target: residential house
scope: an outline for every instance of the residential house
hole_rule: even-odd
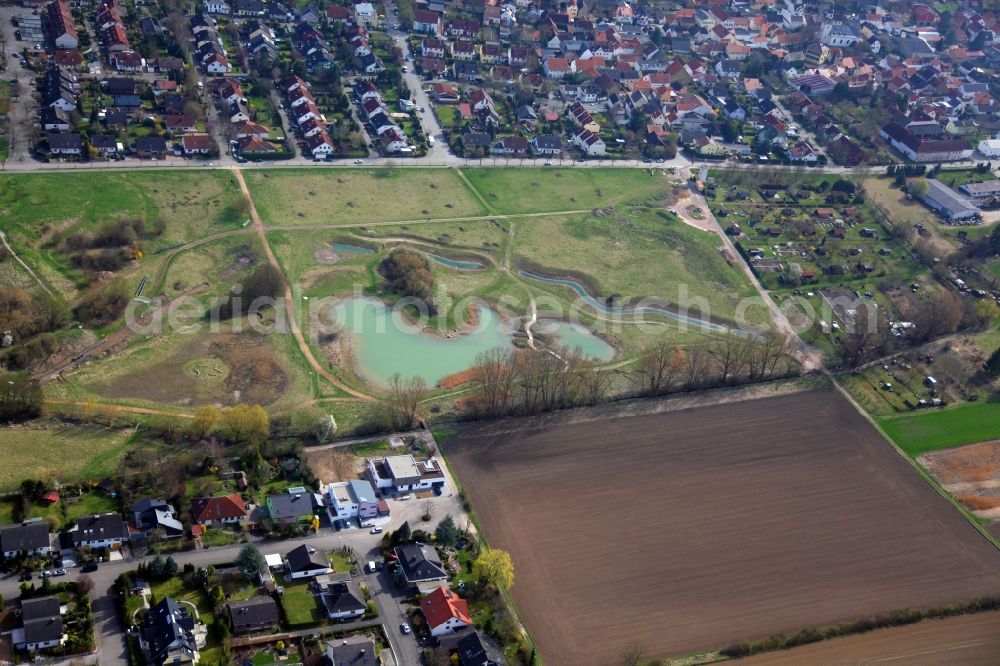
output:
[[[268,631],[279,625],[279,614],[277,605],[272,597],[254,597],[250,599],[239,601],[232,601],[227,604],[227,610],[230,620],[233,635],[240,635],[255,632]]]
[[[207,0],[204,4],[204,9],[208,14],[228,16],[231,12],[231,8],[228,3],[223,0]]]
[[[528,152],[529,145],[528,141],[524,137],[516,136],[507,136],[501,138],[495,142],[491,150],[493,154],[505,156],[514,156],[523,155]]]
[[[572,138],[572,144],[578,147],[586,156],[600,156],[605,154],[606,150],[606,145],[598,135],[583,127],[577,129]]]
[[[838,23],[825,23],[821,26],[820,37],[821,43],[830,47],[849,48],[862,39],[862,37],[854,27],[848,24]]]
[[[421,43],[421,54],[425,57],[432,57],[443,58],[445,55],[445,42],[437,37],[425,37]]]
[[[63,608],[58,596],[44,597],[20,600],[21,627],[14,630],[12,636],[12,641],[15,647],[33,652],[38,650],[55,647],[62,644],[66,640],[62,617]]]
[[[58,107],[43,107],[40,111],[40,120],[43,130],[50,131],[68,131],[72,125],[69,113]]]
[[[153,159],[160,159],[167,155],[167,144],[165,137],[146,136],[135,138],[134,147],[136,153],[140,158]]]
[[[164,538],[178,538],[183,536],[184,530],[183,524],[177,517],[177,512],[166,500],[160,499],[147,498],[137,501],[133,506],[133,526],[138,532],[147,533],[156,530],[161,530]]]
[[[328,618],[332,620],[342,620],[362,617],[367,609],[367,603],[358,583],[351,578],[350,574],[345,573],[322,577],[316,581],[321,591],[319,596]]]
[[[297,522],[310,522],[323,506],[322,496],[300,487],[295,488],[289,488],[285,493],[269,494],[266,499],[266,508],[268,516],[277,524],[289,524]],[[316,136],[323,136],[329,143],[329,137],[325,133]],[[315,136],[306,141],[308,146]],[[310,147],[310,152],[316,155],[318,154]]]
[[[70,9],[64,0],[55,0],[46,6],[45,12],[48,20],[49,33],[56,48],[65,49],[78,49],[79,41],[74,19]]]
[[[367,29],[378,28],[379,21],[377,13],[373,4],[369,2],[354,3],[354,14],[356,22],[361,26]]]
[[[326,659],[331,666],[365,666],[369,664],[373,666],[379,662],[375,646],[371,640],[364,636],[354,635],[328,642],[326,654]]]
[[[413,32],[433,35],[437,36],[441,34],[442,27],[441,20],[441,13],[422,9],[417,9],[414,13],[414,17],[412,27]]]
[[[48,146],[48,154],[61,157],[78,157],[82,155],[83,149],[83,141],[80,133],[50,133],[46,134]]]
[[[331,155],[334,151],[334,146],[327,132],[322,131],[306,138],[306,146],[308,151],[315,158],[323,158]]]
[[[448,575],[436,551],[431,545],[412,543],[396,547],[394,551],[403,577],[406,583],[413,585],[423,584],[446,580]]]
[[[66,532],[74,548],[90,547],[95,548],[119,548],[129,537],[128,527],[119,513],[105,513],[81,517],[76,522],[75,526]]]
[[[328,560],[321,552],[310,546],[303,544],[289,551],[285,557],[285,568],[290,578],[295,579],[311,578],[321,575],[328,574],[333,571]]]
[[[262,155],[268,155],[278,153],[278,147],[274,144],[255,135],[247,135],[236,139],[238,151],[245,156]]]
[[[441,586],[420,600],[420,607],[432,636],[436,637],[453,633],[456,631],[473,625],[467,602],[445,586]]]
[[[537,135],[531,139],[530,144],[532,153],[536,155],[549,156],[557,156],[561,155],[562,149],[562,139],[557,135]]]
[[[439,462],[433,458],[419,463],[410,455],[399,455],[366,460],[366,479],[380,492],[404,493],[444,487],[445,482],[444,475]]]
[[[359,520],[362,526],[369,524],[378,517],[388,515],[388,506],[383,500],[379,500],[369,480],[352,480],[347,482],[332,483],[327,486],[327,508],[331,521],[341,520],[346,521]]]
[[[12,525],[0,527],[0,554],[6,559],[47,554],[51,552],[51,540],[47,520],[25,521],[18,525]]]
[[[501,662],[499,655],[495,655],[483,641],[478,632],[473,630],[462,634],[456,644],[456,649],[459,666],[500,666]]]
[[[91,134],[88,140],[91,146],[105,159],[112,159],[118,156],[121,151],[121,145],[115,136],[102,134]]]
[[[197,127],[197,123],[193,117],[185,114],[172,114],[164,117],[164,126],[171,134],[182,134],[196,131]]]
[[[214,145],[210,136],[206,133],[189,133],[184,135],[181,140],[181,144],[182,150],[185,155],[206,155],[214,151]]]
[[[206,628],[192,617],[187,606],[167,597],[147,611],[145,621],[138,635],[140,647],[147,659],[147,663],[157,666],[165,666],[169,664],[194,664],[198,662],[200,651],[206,643]]]
[[[447,83],[434,83],[432,89],[432,96],[437,104],[455,104],[459,102],[459,95],[454,86]]]

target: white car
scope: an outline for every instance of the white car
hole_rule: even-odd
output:
[[[411,630],[408,624],[404,622],[405,623],[401,623],[400,628],[401,632],[405,635],[411,634]]]
[[[364,163],[364,161],[360,159],[355,159],[354,162],[355,165],[363,165]]]
[[[370,534],[379,534],[383,532],[384,531],[382,527],[379,527],[375,526],[377,527],[372,527],[370,531]]]

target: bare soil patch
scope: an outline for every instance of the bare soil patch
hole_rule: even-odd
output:
[[[601,666],[619,662],[625,647],[641,641],[649,657],[684,654],[722,647],[732,642],[853,620],[898,608],[923,608],[1000,593],[1000,554],[940,496],[834,391],[825,390],[679,411],[521,431],[510,425],[467,429],[447,447],[449,461],[467,492],[489,543],[512,552],[517,580],[512,594],[546,662]]]
[[[931,452],[919,457],[918,461],[935,476],[939,483],[967,508],[980,518],[995,519],[1000,518],[1000,441],[994,441]]]

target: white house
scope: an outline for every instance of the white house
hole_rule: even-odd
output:
[[[379,501],[370,482],[366,480],[352,480],[347,482],[331,483],[327,488],[327,508],[331,521],[341,520],[350,521],[358,519],[361,525],[365,526],[371,523],[380,516]],[[387,516],[388,510],[386,506],[382,514]]]
[[[231,13],[231,9],[227,2],[223,0],[207,0],[204,5],[206,13],[218,15],[228,15]]]
[[[15,629],[12,633],[13,644],[20,649],[25,649],[31,651],[54,647],[62,644],[66,638],[63,629],[62,615],[66,610],[57,596],[21,600],[21,627]]]
[[[444,487],[445,482],[444,475],[437,460],[433,458],[419,463],[410,454],[367,460],[366,477],[373,487],[381,492],[386,491],[400,493]]]
[[[13,558],[22,556],[43,555],[52,551],[48,523],[42,520],[38,520],[0,528],[0,551],[5,559]]]
[[[572,138],[572,143],[580,149],[585,154],[589,156],[597,156],[604,155],[606,151],[606,145],[600,137],[585,128],[579,128]]]
[[[832,23],[824,23],[822,26],[820,39],[822,44],[832,47],[849,48],[862,39],[856,29],[849,25]]]
[[[991,158],[1000,157],[1000,139],[987,139],[979,142],[978,146],[978,150],[984,157]]]
[[[75,548],[80,548],[86,546],[93,548],[119,548],[124,541],[128,539],[129,535],[127,525],[121,516],[115,512],[82,517],[68,533]]]
[[[432,635],[436,637],[453,633],[457,630],[472,626],[473,622],[470,615],[467,602],[442,585],[420,601],[420,607]]]
[[[291,579],[304,579],[332,573],[332,569],[329,562],[323,554],[315,548],[303,544],[288,552],[285,557],[285,568],[288,575]]]
[[[319,596],[328,618],[334,620],[358,618],[364,615],[367,609],[366,601],[358,583],[353,580],[349,574],[337,574],[330,576],[324,576],[316,581],[322,591]]]
[[[372,3],[366,2],[353,5],[356,20],[358,24],[368,29],[377,27],[378,23],[378,15]]]

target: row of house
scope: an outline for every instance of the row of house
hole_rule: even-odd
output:
[[[205,14],[195,14],[189,21],[189,28],[192,34],[195,47],[192,57],[196,65],[209,75],[224,75],[230,72],[232,67],[226,54],[223,41],[217,30],[217,23],[213,18]]]
[[[279,89],[286,96],[288,113],[302,137],[305,149],[316,159],[323,159],[332,155],[335,151],[333,143],[328,132],[328,128],[325,116],[320,112],[310,91],[310,85],[303,79],[295,75],[291,75],[280,82]]]
[[[364,116],[374,132],[373,139],[377,140],[385,152],[391,154],[408,153],[412,152],[412,145],[404,131],[394,118],[394,114],[384,103],[381,94],[373,82],[365,80],[358,83],[356,90]]]

